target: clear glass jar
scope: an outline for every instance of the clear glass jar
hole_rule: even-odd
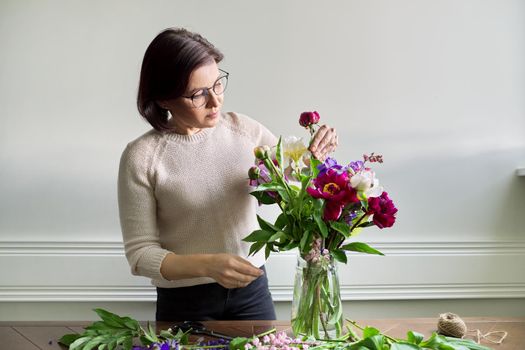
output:
[[[333,339],[342,336],[343,316],[343,312],[340,294],[340,288],[336,262],[331,255],[320,256],[316,261],[307,261],[298,255],[294,287],[294,293],[292,305],[292,311],[291,322],[293,331],[296,336],[302,335],[313,336],[318,339]]]

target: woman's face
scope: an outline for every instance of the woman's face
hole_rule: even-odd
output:
[[[223,103],[224,94],[216,95],[212,88],[221,74],[215,61],[197,68],[191,73],[186,91],[182,96],[172,100],[160,101],[159,104],[164,108],[169,110],[172,116],[170,122],[170,126],[174,127],[176,133],[186,135],[192,135],[205,128],[215,127],[220,117],[220,109]],[[206,102],[200,107],[195,107],[190,96],[197,96],[202,94],[207,95],[199,97]],[[198,97],[194,100],[198,101]]]

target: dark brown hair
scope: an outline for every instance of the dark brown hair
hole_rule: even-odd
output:
[[[208,41],[199,34],[191,32],[182,28],[167,28],[155,37],[146,50],[142,64],[137,100],[138,112],[158,131],[172,131],[168,124],[168,111],[158,105],[157,101],[178,98],[185,92],[191,72],[196,68],[214,61],[218,64],[223,58],[223,54]]]

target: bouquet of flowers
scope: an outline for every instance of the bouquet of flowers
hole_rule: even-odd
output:
[[[335,261],[347,263],[346,251],[384,255],[365,243],[352,241],[362,228],[373,226],[384,228],[391,227],[395,222],[397,209],[379,182],[369,164],[383,162],[382,155],[364,155],[362,160],[353,161],[343,166],[331,157],[322,162],[312,157],[302,139],[290,137],[280,141],[273,149],[268,146],[255,147],[256,164],[248,170],[250,184],[255,188],[251,194],[257,198],[260,204],[277,204],[282,211],[273,224],[257,216],[260,227],[243,240],[252,243],[249,254],[254,254],[264,248],[267,258],[271,252],[285,251],[297,248],[299,255],[292,310],[292,324],[295,335],[304,334],[327,338],[340,336],[342,329],[342,309]],[[317,112],[303,112],[298,123],[309,130],[311,142],[320,118]]]

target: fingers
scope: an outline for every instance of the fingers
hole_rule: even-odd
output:
[[[324,125],[319,128],[314,137],[310,145],[309,150],[314,156],[316,158],[322,161],[324,161],[328,155],[332,152],[336,150],[338,144],[338,140],[336,130],[326,125]]]
[[[209,275],[225,288],[240,288],[246,286],[263,274],[262,270],[257,268],[243,258],[229,254],[217,254]]]

